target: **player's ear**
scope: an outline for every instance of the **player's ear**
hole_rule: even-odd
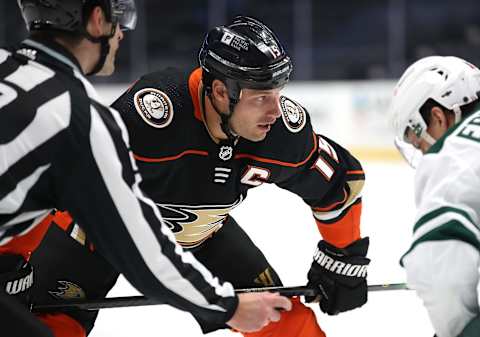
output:
[[[217,79],[214,79],[212,83],[212,96],[213,94],[215,100],[221,103],[226,103],[228,100],[228,92],[227,88],[223,82]]]
[[[433,126],[435,126],[445,130],[448,129],[449,125],[448,117],[447,112],[440,108],[441,107],[433,106],[430,113],[431,114],[430,123]]]
[[[95,6],[92,10],[90,14],[87,19],[87,25],[86,30],[94,37],[99,37],[110,33],[111,29],[110,25],[106,19],[105,14],[103,10],[100,6]]]

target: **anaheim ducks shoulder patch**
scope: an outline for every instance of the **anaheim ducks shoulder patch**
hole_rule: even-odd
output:
[[[304,109],[300,105],[284,96],[280,97],[280,103],[282,114],[282,119],[287,129],[294,133],[301,131],[304,127],[306,123],[306,113]]]
[[[144,88],[135,93],[134,98],[135,109],[145,122],[151,126],[157,128],[163,128],[169,125],[173,118],[173,105],[169,97],[163,92],[157,89],[151,88]]]

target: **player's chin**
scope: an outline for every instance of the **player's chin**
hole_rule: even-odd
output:
[[[108,56],[102,68],[96,75],[99,76],[109,76],[113,74],[115,70],[115,58],[113,57]]]
[[[97,76],[109,76],[113,74],[115,69],[115,67],[113,66],[109,66],[105,65],[96,75]]]
[[[261,141],[265,139],[268,133],[268,131],[262,130],[257,130],[257,132],[253,133],[251,133],[248,137],[244,137],[251,141],[256,142],[257,142]]]

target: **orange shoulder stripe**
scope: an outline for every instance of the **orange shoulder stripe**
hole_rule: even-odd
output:
[[[157,158],[153,158],[140,156],[136,154],[133,154],[135,159],[139,161],[146,162],[160,162],[171,161],[176,160],[184,156],[189,155],[195,155],[208,156],[208,152],[207,151],[197,150],[186,150],[176,155],[172,156]]]
[[[305,163],[309,161],[309,160],[316,151],[317,149],[317,138],[315,134],[316,133],[313,133],[313,137],[314,145],[311,151],[307,157],[303,161],[295,163],[286,162],[273,159],[266,158],[248,154],[237,154],[235,155],[235,159],[249,158],[254,160],[256,161],[284,166],[289,167],[298,167],[305,164]]]
[[[197,119],[201,121],[203,120],[199,99],[199,95],[198,91],[202,76],[202,72],[201,68],[196,68],[190,75],[188,82],[189,91],[191,96],[194,107],[194,115]]]

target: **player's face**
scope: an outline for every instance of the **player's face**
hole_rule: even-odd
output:
[[[235,107],[234,113],[230,120],[231,126],[234,132],[240,136],[251,141],[260,141],[264,139],[271,127],[281,115],[280,104],[279,105],[280,92],[283,88],[265,90],[243,89],[239,102]]]
[[[115,59],[120,43],[124,36],[122,31],[121,30],[119,25],[118,24],[115,33],[115,34],[109,41],[110,49],[103,67],[101,71],[97,75],[104,76],[108,76],[112,74],[114,72],[115,68]],[[109,26],[111,27],[111,23]]]
[[[405,135],[405,140],[423,153],[427,152],[431,145],[422,137],[417,136],[411,129],[407,129]]]
[[[435,140],[441,138],[454,123],[454,117],[446,113],[441,109],[437,107],[433,107],[430,113],[430,121],[427,127],[426,132]],[[415,134],[411,129],[407,129],[405,135],[406,141],[424,153],[428,151],[431,146],[432,145],[422,137]]]

